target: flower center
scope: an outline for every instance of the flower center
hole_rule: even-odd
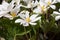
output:
[[[40,7],[42,8],[42,12],[43,10],[44,12],[45,6]]]
[[[26,19],[26,22],[30,22],[30,18],[28,16]]]
[[[50,3],[52,2],[48,1],[48,5],[52,4]]]
[[[17,16],[15,12],[11,12],[11,15],[12,17],[16,17]]]

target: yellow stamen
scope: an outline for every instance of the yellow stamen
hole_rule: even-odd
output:
[[[49,1],[48,4],[49,5],[52,3]]]
[[[16,17],[17,16],[15,12],[11,12],[11,15],[12,17]]]
[[[43,6],[41,7],[44,12],[45,7],[46,6]]]
[[[26,22],[30,22],[30,18],[28,16],[26,19]]]

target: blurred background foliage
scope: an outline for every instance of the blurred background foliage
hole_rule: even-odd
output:
[[[54,20],[54,18],[49,15],[49,14],[52,14],[52,12],[55,10],[51,9],[48,10],[48,15],[49,17],[48,18],[49,19],[49,22],[48,22],[45,20],[45,17],[46,15],[44,15],[42,16],[42,22],[41,25],[39,24],[39,22],[38,22],[38,25],[34,26],[34,28],[31,27],[30,25],[29,27],[25,27],[25,29],[24,28],[22,25],[19,25],[19,24],[15,24],[15,22],[14,22],[16,18],[14,20],[9,20],[10,19],[4,18],[2,17],[2,18],[0,18],[0,37],[2,37],[5,38],[6,40],[14,40],[14,37],[16,40],[27,40],[30,39],[30,40],[44,40],[44,38],[47,38],[45,40],[60,40],[60,20],[56,21]],[[57,8],[56,9],[55,11],[58,11],[59,8],[60,8],[60,3],[56,3],[55,5],[56,5]],[[7,2],[10,2],[11,0],[6,0]],[[1,4],[2,0],[0,0],[0,4]],[[58,25],[55,24],[57,23]],[[39,27],[40,25],[41,27]],[[46,34],[44,35],[44,33]],[[23,10],[24,8],[22,9]],[[28,10],[28,9],[27,9]],[[25,30],[26,30],[26,31]],[[45,37],[44,37],[45,36]]]

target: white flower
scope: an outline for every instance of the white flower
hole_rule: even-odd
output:
[[[57,3],[57,1],[55,0],[44,0],[43,2],[47,4],[47,5],[53,9],[56,9],[56,6],[52,4]]]
[[[8,13],[10,10],[11,12],[11,10],[14,6],[14,2],[12,0],[11,3],[8,3],[4,0],[3,0],[2,4],[0,6],[0,14],[1,12],[0,17],[1,17]]]
[[[3,4],[1,5],[2,6],[0,12],[1,12],[1,15],[0,15],[1,18],[3,16],[12,20],[14,17],[17,17],[17,15],[20,9],[20,8],[22,5],[16,5],[16,6],[14,5],[14,1],[11,1],[11,3],[8,3],[6,1],[3,1]],[[7,4],[7,5],[6,5]],[[15,7],[14,7],[15,6]]]
[[[34,23],[42,18],[40,17],[36,17],[39,15],[34,14],[30,16],[29,17],[29,12],[27,11],[26,10],[24,14],[24,12],[20,14],[21,19],[18,19],[14,22],[16,23],[20,23],[20,25],[23,24],[23,26],[29,26],[29,24],[34,25],[38,24],[36,23]]]
[[[10,11],[9,10],[10,13],[3,16],[10,19],[11,20],[16,17],[18,17],[18,13],[20,10],[20,6],[21,5],[17,6]]]
[[[41,13],[46,12],[48,8],[46,3],[45,3],[41,1],[39,1],[39,4],[38,2],[37,9],[36,7],[33,11],[34,13],[38,13],[43,14]]]
[[[60,13],[56,11],[55,12],[54,10],[53,15],[56,15],[55,18],[56,21],[60,19]]]
[[[32,8],[37,6],[38,2],[39,1],[35,0],[35,2],[32,0],[33,1],[30,0],[27,4],[27,6],[22,5],[24,6],[22,7],[28,8]]]

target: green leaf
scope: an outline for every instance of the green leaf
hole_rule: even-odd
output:
[[[21,36],[26,34],[30,32],[32,30],[27,30],[29,31],[19,33],[15,35],[20,35]]]

